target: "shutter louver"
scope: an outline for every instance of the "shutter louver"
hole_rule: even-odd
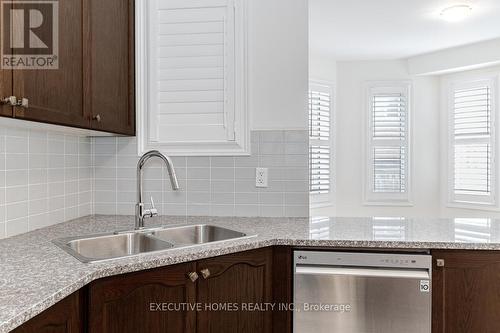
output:
[[[405,139],[406,135],[406,98],[401,94],[381,94],[373,96],[373,137],[379,139]]]
[[[315,196],[320,195],[328,195],[331,190],[331,160],[332,156],[331,145],[331,108],[332,102],[331,87],[315,84],[311,84],[309,94],[309,139],[310,143],[309,152],[309,156],[310,194]]]
[[[378,201],[377,195],[381,195],[380,200],[385,201],[402,200],[408,191],[408,97],[408,88],[387,86],[389,87],[372,87],[369,93],[370,99],[370,144],[369,152],[370,174],[369,184],[370,188],[367,198]]]
[[[405,147],[374,147],[373,152],[373,191],[377,193],[404,193],[406,190],[406,156]]]
[[[151,33],[153,52],[151,62],[155,64],[156,69],[151,85],[155,85],[156,95],[152,97],[156,112],[151,118],[152,140],[162,142],[199,142],[206,141],[221,142],[234,140],[234,113],[235,37],[234,7],[231,0],[212,0],[198,1],[160,0],[154,18],[157,22]]]
[[[452,156],[453,170],[453,193],[456,201],[482,202],[486,203],[491,201],[492,191],[492,172],[493,154],[492,145],[491,96],[491,88],[487,83],[469,85],[465,88],[455,89],[452,94],[452,108],[453,112],[452,121],[453,152]]]

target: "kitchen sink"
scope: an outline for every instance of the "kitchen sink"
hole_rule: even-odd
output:
[[[186,246],[203,244],[227,240],[236,239],[247,237],[247,234],[229,229],[211,225],[193,225],[191,226],[185,226],[161,229],[152,231],[151,235],[156,238],[173,243],[175,247],[179,247]]]
[[[138,254],[165,250],[173,247],[173,244],[150,236],[144,233],[130,232],[125,233],[101,235],[83,237],[60,239],[54,241],[54,243],[78,259],[83,262],[90,262],[103,260],[130,256]]]
[[[148,253],[199,245],[216,242],[239,239],[254,236],[233,230],[216,226],[200,224],[196,225],[148,229],[133,231],[118,232],[111,234],[104,234],[78,237],[60,238],[52,242],[81,261],[86,263],[131,256],[143,253]]]

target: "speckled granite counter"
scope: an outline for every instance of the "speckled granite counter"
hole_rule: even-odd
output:
[[[168,226],[187,224],[208,223],[258,235],[251,238],[183,249],[174,249],[159,253],[149,254],[91,264],[82,263],[51,243],[56,238],[130,229],[133,228],[133,216],[89,216],[0,241],[0,333],[8,332],[92,281],[103,277],[205,258],[273,245],[319,246],[360,248],[453,249],[500,250],[500,221],[487,219],[412,219],[390,218],[264,218],[162,217],[147,221],[147,227],[163,225]]]

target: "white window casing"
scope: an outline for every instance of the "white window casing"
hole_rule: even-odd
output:
[[[315,208],[332,205],[334,198],[334,138],[334,102],[333,85],[328,82],[316,80],[311,80],[309,84],[309,170],[310,202],[312,207]]]
[[[375,205],[398,206],[411,204],[411,114],[411,84],[406,81],[397,81],[395,82],[374,82],[366,83],[366,109],[365,152],[366,162],[364,174],[364,201],[366,205]]]
[[[446,129],[447,133],[447,185],[448,205],[457,207],[483,209],[498,209],[498,201],[497,197],[498,185],[497,155],[498,151],[496,124],[498,115],[498,75],[450,81],[447,84],[446,102],[448,125]]]
[[[249,125],[247,102],[247,21],[246,0],[136,0],[136,77],[139,154],[151,149],[157,149],[169,155],[248,155],[250,150]]]

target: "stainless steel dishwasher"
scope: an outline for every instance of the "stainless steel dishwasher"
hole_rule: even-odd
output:
[[[426,254],[357,253],[346,252],[294,251],[294,333],[301,333],[431,333],[431,256]]]

